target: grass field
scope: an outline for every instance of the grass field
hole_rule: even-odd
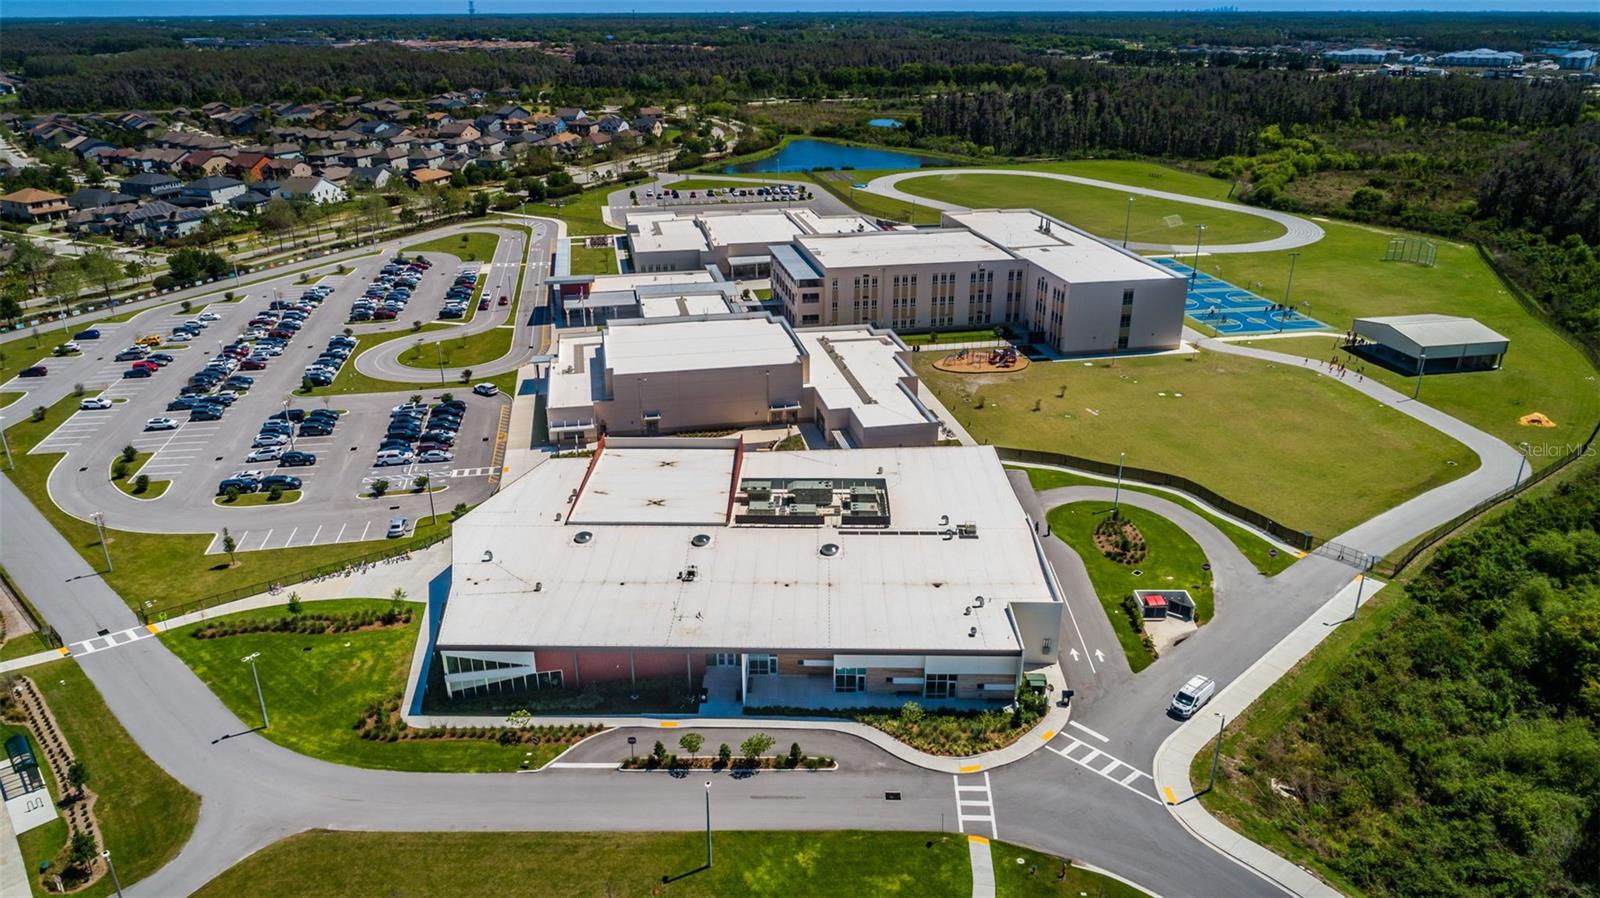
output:
[[[1180,527],[1163,517],[1143,509],[1124,506],[1120,514],[1138,528],[1145,538],[1148,554],[1144,560],[1130,567],[1105,557],[1093,544],[1094,526],[1111,512],[1108,502],[1074,502],[1048,510],[1047,516],[1053,535],[1073,548],[1082,558],[1093,586],[1134,672],[1141,670],[1155,660],[1146,650],[1121,605],[1134,589],[1185,589],[1195,601],[1198,620],[1208,622],[1214,617],[1214,594],[1211,574],[1201,567],[1207,561],[1201,548]]]
[[[938,224],[942,215],[938,210],[904,201],[884,197],[861,190],[852,189],[851,185],[855,183],[865,183],[875,176],[889,172],[834,171],[824,172],[796,173],[797,176],[806,176],[821,189],[831,193],[856,210],[872,217],[917,224]]]
[[[33,632],[29,632],[14,636],[8,636],[0,646],[0,661],[11,660],[44,651],[48,648],[42,637]]]
[[[1129,242],[1193,245],[1197,224],[1205,224],[1205,243],[1240,243],[1271,239],[1284,235],[1283,226],[1261,217],[1148,196],[1136,196],[1130,205],[1127,192],[1054,180],[1016,175],[974,174],[943,174],[902,180],[897,188],[918,196],[974,208],[1034,208],[1107,239],[1120,242],[1127,222]]]
[[[590,247],[582,245],[580,241],[572,241],[570,250],[572,275],[584,274],[603,275],[618,273],[615,251],[610,247]]]
[[[934,370],[934,354],[920,354],[913,363],[919,374],[974,437],[991,444],[1066,453],[1115,463],[1123,451],[1128,465],[1184,475],[1285,524],[1330,537],[1410,497],[1473,470],[1479,461],[1466,447],[1408,417],[1308,371],[1206,351],[1197,357],[1172,356],[1117,360],[1115,367],[1067,362],[1035,365],[1012,375],[962,375]],[[1383,457],[1385,477],[1373,478],[1371,460]]]
[[[1005,338],[1007,331],[1002,327],[985,328],[906,333],[896,332],[901,341],[909,345],[927,345],[938,343],[972,342]]]
[[[561,751],[561,746],[505,746],[486,740],[409,740],[394,742],[362,739],[352,725],[369,705],[397,696],[403,688],[420,627],[420,606],[412,606],[417,613],[409,625],[328,635],[253,633],[198,640],[189,635],[200,623],[161,634],[162,639],[246,725],[257,725],[261,715],[250,672],[238,659],[259,651],[256,663],[271,723],[262,735],[288,749],[335,763],[382,769],[462,772],[515,771],[525,760],[530,768],[540,767]],[[383,610],[389,602],[372,599],[346,599],[314,603],[315,612],[337,614],[366,609]],[[220,619],[277,618],[288,613],[280,606],[228,616]]]
[[[161,534],[107,530],[108,545],[116,570],[103,575],[106,582],[134,607],[152,601],[151,613],[212,593],[258,584],[296,572],[359,557],[375,550],[395,546],[398,541],[384,540],[238,553],[238,566],[229,567],[225,557],[203,554],[213,538],[208,534]],[[31,455],[27,452],[76,410],[79,399],[69,396],[49,408],[43,421],[20,420],[5,429],[17,467],[5,469],[19,488],[94,570],[103,570],[104,562],[95,526],[65,513],[51,501],[45,485],[50,471],[62,457],[59,453]],[[448,518],[437,524],[419,522],[413,535],[404,542],[415,545],[432,536],[436,527],[449,528]],[[420,389],[415,385],[399,385],[403,389],[435,396],[435,391]]]
[[[1277,548],[1272,543],[1248,529],[1209,511],[1183,496],[1134,484],[1124,481],[1121,489],[1158,496],[1182,506],[1206,519],[1220,530],[1263,575],[1275,576],[1299,559],[1297,555]],[[1009,466],[1025,471],[1034,490],[1041,491],[1071,486],[1109,487],[1106,481],[1058,470],[1015,466]]]
[[[75,661],[61,660],[27,672],[43,694],[75,756],[83,760],[90,772],[89,788],[99,794],[95,813],[124,885],[149,876],[173,858],[188,839],[198,817],[200,800],[147,757],[122,727]],[[58,821],[24,835],[18,840],[29,872],[36,869],[39,861],[53,857],[67,839],[66,822]],[[114,893],[111,877],[103,877],[96,885],[74,895],[98,898]],[[35,896],[49,895],[34,882]]]
[[[601,214],[609,194],[616,189],[615,185],[604,185],[570,197],[565,197],[552,202],[526,203],[514,211],[523,214],[555,218],[567,223],[570,236],[580,236],[622,233],[617,229],[606,225]]]
[[[121,479],[111,477],[112,482],[125,494],[141,499],[152,500],[160,497],[171,486],[171,481],[150,479],[143,493],[136,491],[136,482],[140,469],[155,453],[143,452],[136,454],[134,460],[127,466],[128,474]],[[115,458],[111,464],[115,465]]]
[[[407,246],[400,253],[408,255],[423,252],[432,252],[453,255],[465,262],[475,262],[486,263],[492,260],[498,244],[499,236],[493,233],[479,231],[469,231],[460,234],[437,238],[432,240]]]
[[[715,865],[706,870],[703,833],[370,833],[315,830],[288,838],[251,856],[200,889],[195,898],[249,898],[285,895],[338,898],[536,894],[542,898],[595,898],[599,896],[834,898],[845,895],[968,898],[972,889],[967,839],[954,834],[887,832],[715,832]],[[1119,882],[1073,867],[1062,881],[1055,880],[1061,859],[995,841],[996,894],[1002,898],[1081,898],[1132,898],[1144,894]]]
[[[285,490],[276,501],[272,499],[270,492],[266,491],[239,494],[233,501],[229,501],[226,496],[219,496],[212,499],[215,505],[230,508],[252,507],[266,505],[287,505],[298,501],[301,495],[301,490]]]

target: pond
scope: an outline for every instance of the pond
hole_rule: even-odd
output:
[[[867,124],[872,127],[887,128],[899,128],[903,127],[903,123],[897,119],[889,118],[875,118],[868,121]]]
[[[817,140],[803,139],[787,143],[778,153],[755,160],[725,167],[722,172],[729,174],[761,172],[805,171],[823,168],[872,170],[914,168],[929,164],[948,164],[947,160],[908,152],[840,144]]]

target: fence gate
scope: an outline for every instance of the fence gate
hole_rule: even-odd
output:
[[[1381,556],[1376,555],[1348,546],[1333,542],[1325,542],[1313,550],[1313,554],[1330,558],[1365,572],[1372,571],[1381,560]]]

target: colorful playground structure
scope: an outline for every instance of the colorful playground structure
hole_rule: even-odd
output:
[[[998,346],[963,349],[945,356],[934,363],[936,369],[957,373],[1007,373],[1023,370],[1030,364],[1030,360],[1020,354],[1016,346],[1007,344]]]
[[[1152,261],[1190,279],[1185,300],[1185,314],[1192,320],[1207,326],[1224,336],[1268,334],[1326,329],[1326,325],[1299,312],[1296,308],[1268,300],[1252,292],[1195,269],[1173,258],[1157,258]]]

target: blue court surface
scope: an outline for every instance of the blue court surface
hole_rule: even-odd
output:
[[[1193,276],[1185,300],[1185,314],[1195,321],[1207,325],[1223,335],[1247,335],[1323,329],[1326,325],[1292,310],[1274,310],[1274,303],[1251,292],[1202,272],[1195,273],[1190,266],[1171,258],[1157,258],[1151,260],[1185,277]]]

